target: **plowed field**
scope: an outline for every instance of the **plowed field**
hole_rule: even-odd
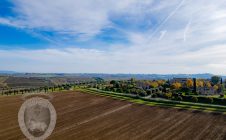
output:
[[[104,139],[104,140],[111,139],[127,140],[128,139],[136,139],[171,140],[190,140],[201,139],[206,140],[210,139],[214,140],[219,139],[226,139],[226,117],[225,115],[184,110],[169,108],[151,107],[151,106],[135,104],[130,102],[117,100],[110,97],[102,97],[100,96],[69,91],[69,92],[51,94],[55,97],[50,100],[57,112],[57,121],[56,126],[52,134],[48,139],[70,139],[81,140]],[[17,120],[17,116],[19,109],[23,102],[21,96],[0,96],[0,140],[13,139],[25,139],[25,138],[20,129]]]

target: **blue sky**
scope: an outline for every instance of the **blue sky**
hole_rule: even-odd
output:
[[[208,0],[174,0],[170,1],[164,0],[122,0],[118,1],[110,0],[95,0],[91,1],[71,0],[41,0],[37,1],[23,0],[0,0],[0,70],[10,70],[22,72],[62,72],[73,73],[73,72],[104,73],[203,73],[226,74],[226,43],[226,12],[225,8],[226,4],[225,0],[212,1]]]

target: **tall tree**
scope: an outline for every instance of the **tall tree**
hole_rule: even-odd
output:
[[[193,87],[193,83],[192,79],[187,79],[186,84],[187,87],[189,88]]]
[[[219,83],[220,81],[220,77],[218,76],[212,76],[211,78],[211,82],[215,85]]]
[[[150,87],[153,88],[157,88],[159,86],[158,82],[154,81],[150,82]]]
[[[179,89],[182,87],[182,84],[178,82],[176,82],[172,84],[173,88],[178,90]]]
[[[200,79],[199,79],[197,80],[196,81],[196,86],[199,87],[204,87],[204,81]]]
[[[193,78],[193,92],[196,93],[197,91],[197,87],[196,78]]]
[[[212,87],[210,82],[208,80],[206,83],[205,81],[205,85],[207,88],[211,88]]]

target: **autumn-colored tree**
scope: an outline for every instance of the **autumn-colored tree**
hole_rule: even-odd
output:
[[[198,87],[204,87],[204,81],[202,80],[197,80],[196,85]]]
[[[165,93],[164,97],[165,95],[165,98],[169,99],[172,98],[172,93],[170,91],[169,93]]]
[[[211,88],[212,87],[210,82],[206,81],[208,82],[205,82],[205,85],[207,88]]]
[[[216,92],[219,88],[218,85],[214,85],[213,87]]]
[[[178,82],[176,82],[172,84],[172,87],[175,89],[180,89],[182,86],[182,84]]]
[[[149,83],[151,88],[156,88],[160,85],[155,81],[153,81]]]
[[[189,88],[193,87],[193,80],[192,79],[188,79],[186,82],[186,86]]]
[[[161,86],[165,84],[167,82],[164,80],[158,80],[157,82],[159,86]]]

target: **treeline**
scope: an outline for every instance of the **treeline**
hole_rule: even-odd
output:
[[[214,76],[210,80],[196,79],[188,79],[182,83],[181,83],[177,81],[173,82],[169,80],[136,80],[132,78],[133,79],[127,80],[114,80],[93,86],[95,88],[107,91],[116,92],[126,94],[130,94],[142,97],[155,98],[163,98],[171,100],[182,101],[192,102],[205,103],[213,104],[226,105],[226,99],[224,99],[224,85],[223,80],[219,77]],[[200,94],[197,89],[198,88],[203,88],[203,91],[211,87],[214,91],[216,91],[212,93],[215,94],[219,95],[219,98],[215,98],[206,96],[200,96]]]
[[[58,91],[69,90],[74,87],[78,86],[82,86],[90,84],[92,84],[95,82],[79,82],[77,83],[71,83],[59,85],[51,86],[47,86],[35,88],[31,88],[17,89],[12,89],[2,90],[1,93],[3,95],[15,95],[20,94],[31,93],[38,92],[36,93],[42,92],[46,92],[44,93]]]
[[[132,78],[133,79],[120,81],[113,80],[108,83],[107,83],[103,85],[98,85],[95,87],[93,88],[101,89],[107,91],[109,91],[121,93],[128,93],[136,95],[142,96],[142,97],[151,95],[154,96],[155,96],[156,93],[161,93],[165,90],[166,93],[166,89],[170,86],[165,83],[167,82],[163,80],[153,81],[136,81],[136,80]],[[141,83],[144,82],[146,83]]]

